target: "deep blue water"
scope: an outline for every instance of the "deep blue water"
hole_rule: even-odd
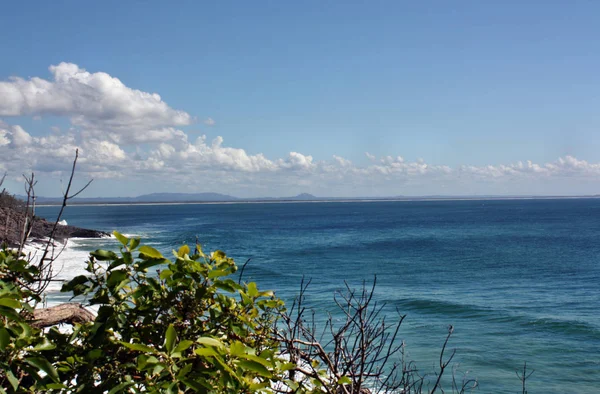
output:
[[[252,258],[244,273],[245,280],[255,280],[261,289],[273,289],[281,298],[290,299],[297,294],[302,277],[313,278],[308,298],[320,314],[333,309],[332,293],[342,288],[345,280],[354,288],[377,277],[376,297],[392,313],[396,308],[407,316],[401,332],[410,356],[422,372],[433,371],[449,323],[456,328],[449,346],[457,351],[458,370],[478,379],[482,393],[520,393],[520,383],[515,374],[525,361],[535,371],[528,383],[529,393],[600,393],[600,199],[575,199],[570,200],[452,201],[234,204],[128,206],[69,206],[64,217],[72,225],[139,235],[158,249],[167,252],[183,243],[193,244],[197,234],[205,250],[222,249],[240,264]],[[49,218],[57,212],[56,207],[39,207],[38,214]],[[80,247],[98,246],[88,242]]]

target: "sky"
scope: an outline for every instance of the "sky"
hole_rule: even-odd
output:
[[[322,197],[355,197],[437,195],[600,195],[600,23],[600,1],[477,1],[449,1],[218,1],[0,2],[0,171],[8,174],[4,184],[12,193],[23,193],[23,173],[36,173],[38,195],[59,196],[64,188],[76,149],[80,152],[75,185],[95,179],[83,197],[133,196],[155,192],[218,192],[240,197],[289,196],[307,192]]]

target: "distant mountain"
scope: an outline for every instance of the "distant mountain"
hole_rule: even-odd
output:
[[[313,195],[306,193],[302,193],[298,195],[297,196],[288,198],[290,200],[316,200],[320,199],[318,198]]]
[[[596,198],[600,197],[599,195],[593,196],[496,196],[492,195],[470,196],[437,195],[419,196],[372,197],[355,197],[351,198],[335,197],[317,197],[311,194],[303,193],[289,197],[275,197],[241,198],[229,195],[218,193],[207,192],[203,193],[154,193],[142,195],[135,197],[107,197],[85,198],[75,198],[69,201],[70,204],[125,204],[148,203],[174,203],[229,202],[266,202],[289,201],[334,201],[351,200],[355,201],[370,200],[379,200],[383,201],[394,200],[429,200],[452,199],[471,199],[475,200],[486,199],[504,199],[537,198],[541,199],[552,198],[566,198],[579,197]],[[62,202],[62,198],[54,197],[37,197],[36,201],[38,205],[57,205]],[[27,199],[23,195],[16,198]]]

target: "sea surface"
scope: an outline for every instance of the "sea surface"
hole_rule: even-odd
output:
[[[291,300],[298,294],[301,278],[311,279],[308,300],[322,320],[328,311],[335,313],[333,293],[344,288],[344,282],[356,288],[377,278],[375,296],[392,318],[397,311],[407,315],[399,335],[406,343],[408,356],[423,373],[436,371],[439,353],[450,324],[455,328],[448,349],[456,349],[455,364],[458,379],[464,373],[478,379],[481,393],[521,393],[521,383],[515,373],[526,361],[529,370],[536,370],[526,383],[529,393],[600,393],[600,199],[559,199],[554,200],[502,200],[294,203],[244,203],[224,204],[69,206],[63,218],[71,225],[135,235],[167,255],[184,242],[193,245],[197,235],[205,251],[220,249],[236,259],[240,265],[251,259],[244,272],[244,280],[257,282],[260,289],[273,289],[282,299]],[[60,277],[68,278],[83,272],[87,252],[99,248],[116,248],[116,242],[110,239],[94,240],[71,240],[60,258]],[[39,207],[37,214],[50,219],[57,213],[58,207]],[[67,300],[67,296],[52,292],[49,296],[50,304]]]

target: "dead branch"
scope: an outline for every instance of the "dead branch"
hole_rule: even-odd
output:
[[[443,359],[445,350],[447,346],[449,340],[454,330],[454,328],[451,324],[448,328],[448,333],[444,343],[441,350],[439,359],[440,371],[434,386],[431,392],[431,394],[435,393],[436,390],[441,387],[441,379],[443,375],[445,370],[450,363],[454,356],[455,356],[456,350],[453,350],[448,360],[444,361]]]
[[[52,266],[53,261],[57,258],[58,254],[55,254],[54,245],[54,240],[58,224],[67,205],[67,201],[77,196],[82,192],[92,183],[93,179],[91,179],[79,190],[73,194],[70,193],[78,159],[78,149],[76,149],[72,167],[67,187],[64,193],[61,207],[53,226],[39,261],[39,266],[38,266],[40,273],[43,273],[43,279],[52,279],[53,275]],[[47,280],[42,282],[39,291],[40,294],[45,291],[50,282]]]
[[[519,379],[522,383],[522,394],[527,394],[526,385],[526,380],[536,371],[534,370],[530,371],[532,372],[527,373],[527,364],[528,363],[524,362],[523,371],[520,375],[518,371],[516,371],[516,374]]]
[[[86,309],[80,303],[64,303],[53,307],[45,308],[38,308],[33,311],[33,319],[32,326],[42,328],[54,326],[63,323],[73,324],[78,323],[84,323],[94,321],[95,317],[93,313]]]

